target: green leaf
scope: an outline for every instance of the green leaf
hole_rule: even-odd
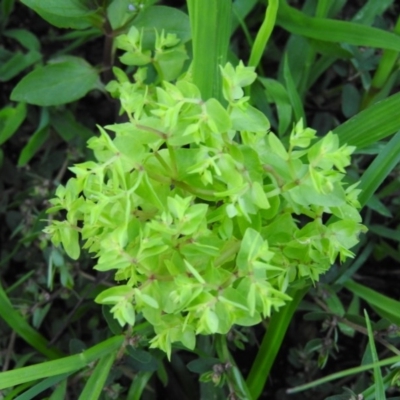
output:
[[[109,288],[102,291],[95,299],[95,303],[106,304],[110,304],[112,305],[118,302],[123,300],[132,298],[134,294],[134,289],[127,285],[121,285]]]
[[[359,197],[359,201],[362,206],[364,206],[386,178],[400,161],[400,131],[395,136],[394,135],[369,166],[362,176],[360,185],[358,187],[361,191]]]
[[[220,102],[213,98],[206,100],[205,106],[207,114],[209,118],[208,124],[213,133],[222,133],[227,131],[231,126],[231,121],[228,114],[226,110],[221,104]]]
[[[57,0],[21,0],[24,4],[33,9],[42,9],[48,12],[53,14],[58,15],[69,17],[82,17],[93,11],[88,9],[84,5],[83,6],[84,2],[77,0],[64,0],[61,2]]]
[[[338,372],[316,380],[309,383],[298,386],[287,390],[287,393],[291,394],[296,393],[309,389],[314,388],[319,385],[325,384],[330,381],[338,379],[342,379],[351,375],[358,374],[367,371],[376,367],[380,367],[392,365],[400,362],[400,356],[393,356],[395,357],[390,357],[375,363],[368,364],[357,367],[352,368]]]
[[[60,234],[61,240],[63,247],[68,255],[70,257],[75,260],[79,259],[80,252],[79,239],[79,235],[78,230],[68,224],[60,225]]]
[[[393,4],[394,0],[378,0],[380,1],[372,0],[368,0],[357,12],[352,19],[353,22],[360,23],[366,25],[373,25],[377,18],[383,14],[386,10],[388,8]]]
[[[292,296],[293,300],[288,302],[287,304],[280,309],[279,313],[274,313],[271,318],[267,332],[264,337],[255,360],[252,364],[252,366],[246,381],[248,389],[250,392],[254,400],[259,398],[263,390],[271,369],[273,365],[286,333],[287,329],[300,302],[308,290],[307,286],[299,290],[291,290],[288,294]]]
[[[15,310],[0,284],[0,316],[10,327],[18,335],[38,351],[50,359],[54,359],[64,356],[61,352],[48,346],[48,341],[34,329],[29,325],[27,321],[23,318],[19,312]],[[0,373],[0,386],[2,377]]]
[[[345,310],[343,305],[341,301],[337,295],[335,291],[328,286],[324,286],[323,291],[326,292],[326,298],[324,294],[325,301],[330,310],[335,314],[341,317],[343,317],[345,313]]]
[[[342,92],[342,109],[343,115],[347,118],[349,118],[357,113],[359,109],[361,101],[361,96],[359,92],[354,85],[350,84],[344,84]]]
[[[190,361],[187,365],[188,370],[194,373],[201,374],[212,370],[213,366],[220,363],[221,362],[218,358],[214,358],[208,357],[206,358],[201,358]]]
[[[7,141],[18,129],[22,123],[25,119],[27,111],[25,103],[19,103],[15,108],[11,107],[6,107],[0,110],[0,145]]]
[[[182,70],[184,63],[188,58],[188,56],[184,46],[179,46],[165,51],[156,53],[154,60],[158,63],[161,71],[162,71],[163,79],[167,81],[171,81],[177,79],[182,72]]]
[[[17,165],[20,167],[26,165],[34,156],[38,152],[49,136],[49,117],[48,110],[44,107],[41,111],[41,119],[39,125],[37,129],[29,139],[27,144],[23,148],[20,154]]]
[[[47,65],[39,68],[26,75],[17,85],[11,93],[11,99],[15,101],[21,101],[41,106],[51,106],[65,104],[79,99],[83,97],[90,91],[98,87],[99,83],[98,73],[91,65],[76,57],[74,60],[65,61]]]
[[[302,120],[306,125],[306,118],[304,110],[300,96],[295,84],[290,68],[287,55],[285,55],[284,60],[283,73],[285,81],[287,92],[291,103],[293,108],[294,114],[296,121]]]
[[[375,143],[380,140],[400,130],[400,114],[398,111],[400,108],[400,93],[397,93],[371,106],[367,109],[362,111],[344,123],[333,130],[333,132],[339,135],[340,142],[355,146],[359,149]]]
[[[286,0],[281,0],[278,15],[277,24],[287,30],[291,33],[329,42],[344,43],[360,46],[390,49],[400,52],[400,37],[392,33],[387,32],[383,30],[355,23],[324,18],[320,18],[310,17],[292,7],[288,6]]]
[[[57,360],[50,361],[22,368],[16,368],[13,370],[0,373],[0,390],[24,383],[34,381],[39,379],[46,378],[77,371],[85,367],[92,362],[119,349],[122,345],[125,339],[124,336],[115,336],[100,343],[79,354],[62,358]]]
[[[160,33],[163,29],[167,33],[176,34],[182,43],[185,43],[191,39],[191,32],[188,15],[176,8],[164,6],[152,6],[147,8],[142,12],[138,16],[135,20],[135,27],[140,30],[143,29],[144,34],[142,44],[144,49],[153,49],[156,37],[155,34],[155,30]]]
[[[263,78],[259,78],[259,79],[265,88],[266,94],[269,99],[276,104],[279,124],[278,129],[279,135],[283,135],[289,127],[292,119],[292,107],[290,99],[286,89],[281,83],[276,80],[272,79]]]
[[[270,146],[272,151],[277,155],[284,160],[288,160],[289,157],[287,152],[281,141],[280,141],[274,133],[270,132],[268,135],[268,142]]]
[[[395,324],[400,326],[400,316],[398,311],[400,308],[400,302],[390,298],[375,291],[365,286],[355,282],[353,280],[349,280],[343,285],[354,294],[366,301],[366,302],[372,306],[385,311],[385,317]]]
[[[89,139],[94,136],[94,132],[93,132],[85,126],[77,121],[76,117],[70,110],[64,109],[65,110],[56,111],[51,113],[50,120],[51,125],[64,141],[68,143],[72,140],[78,136],[84,141]]]
[[[23,46],[28,50],[34,50],[39,52],[40,50],[41,45],[39,40],[36,35],[35,35],[31,32],[25,29],[12,29],[4,31],[3,35],[7,37],[12,38],[16,40]]]
[[[250,105],[246,105],[243,107],[233,107],[231,113],[230,117],[232,122],[232,128],[239,131],[260,132],[265,132],[270,129],[270,124],[268,119],[262,112]]]
[[[107,10],[107,16],[110,22],[111,26],[114,30],[121,27],[131,19],[138,12],[138,8],[131,10],[129,6],[132,6],[132,0],[114,0],[109,3]]]
[[[41,60],[42,54],[36,50],[32,50],[25,54],[18,51],[14,53],[12,57],[0,66],[0,81],[5,82],[10,80],[16,76],[24,70],[29,67]]]
[[[132,400],[139,400],[143,399],[143,393],[149,381],[153,374],[153,371],[147,372],[149,371],[141,371],[137,374],[135,374],[134,378],[130,387],[129,390],[127,397],[128,398]]]
[[[192,69],[193,81],[199,88],[201,92],[203,101],[213,97],[220,101],[222,100],[221,85],[222,80],[219,71],[219,65],[225,65],[228,51],[231,28],[231,14],[232,0],[202,0],[202,2],[195,0],[188,0],[187,2],[190,18],[190,25],[192,32],[192,38],[193,54]]]
[[[32,387],[26,391],[22,394],[14,398],[14,400],[30,400],[35,398],[46,390],[59,383],[60,382],[67,382],[68,377],[72,373],[65,374],[59,375],[45,379]],[[61,388],[66,385],[60,384]]]
[[[106,381],[112,367],[117,354],[117,352],[113,352],[103,356],[98,362],[84,388],[80,395],[78,400],[85,400],[89,399],[93,400],[97,400],[103,392]]]
[[[13,12],[15,0],[2,0],[0,4],[0,28],[3,28],[7,24],[9,16]]]
[[[110,306],[103,305],[102,308],[102,314],[105,319],[110,330],[114,335],[118,335],[122,334],[122,329],[120,325],[113,316],[110,310]]]
[[[145,351],[139,348],[135,348],[131,346],[129,346],[127,350],[129,356],[136,360],[137,361],[142,364],[147,364],[153,361],[154,361],[154,357],[147,351]]]
[[[372,362],[375,364],[374,369],[375,394],[375,398],[378,399],[386,400],[384,384],[383,383],[382,373],[380,367],[376,365],[379,361],[378,355],[376,349],[374,338],[374,334],[368,314],[366,310],[364,310],[364,313],[367,325],[369,343],[369,347],[371,352],[372,358]]]
[[[67,383],[67,379],[64,379],[56,388],[48,400],[64,400],[66,396]]]
[[[77,0],[67,0],[63,1],[53,0],[21,0],[23,4],[31,8],[44,19],[53,25],[60,28],[83,29],[87,28],[91,26],[90,15],[95,12],[83,6],[84,2]]]

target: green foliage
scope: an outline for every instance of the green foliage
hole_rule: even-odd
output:
[[[98,74],[90,65],[80,58],[69,56],[58,60],[54,60],[52,64],[39,68],[24,77],[14,89],[11,95],[11,99],[15,101],[19,101],[42,106],[50,106],[68,103],[76,100],[82,97],[89,91],[99,86],[98,78]]]
[[[359,233],[364,230],[357,209],[357,188],[343,184],[344,172],[354,148],[339,145],[337,136],[330,134],[316,141],[315,131],[298,123],[290,134],[288,150],[272,132],[268,132],[269,122],[262,113],[249,104],[242,89],[257,79],[253,69],[240,64],[235,68],[229,63],[222,70],[224,99],[228,102],[226,108],[213,98],[204,101],[189,75],[172,84],[164,80],[161,85],[146,85],[147,69],[139,68],[132,84],[121,70],[115,69],[118,81],[111,81],[107,88],[119,99],[129,122],[107,126],[115,135],[114,139],[101,127],[99,137],[92,137],[88,143],[97,160],[75,165],[71,170],[77,176],[58,188],[49,213],[66,209],[66,220],[53,222],[46,230],[56,245],[61,243],[69,256],[75,259],[79,257],[79,236],[85,241],[84,247],[98,259],[95,268],[100,271],[116,270],[115,279],[126,283],[106,290],[96,297],[96,302],[113,306],[111,311],[120,324],[135,325],[135,314],[140,313],[153,325],[156,335],[151,341],[151,347],[159,347],[171,355],[171,344],[180,341],[188,348],[194,349],[196,334],[228,333],[234,324],[247,326],[256,324],[290,299],[285,293],[289,285],[298,279],[316,281],[339,256],[342,261],[353,254],[349,249],[357,243]],[[180,50],[175,35],[157,34],[155,57],[141,48],[142,34],[132,27],[128,34],[120,37],[117,43],[126,53],[120,58],[123,63],[138,65],[159,63],[160,76],[166,77],[166,70],[158,58],[164,48]],[[176,64],[171,80],[179,74],[182,64],[176,53],[172,58]],[[335,215],[335,222],[324,223],[325,215]]]
[[[0,339],[1,351],[0,397],[7,399],[49,398],[149,399],[162,396],[183,399],[229,399],[286,398],[285,387],[294,387],[293,399],[356,399],[397,398],[399,391],[399,318],[398,314],[399,196],[400,133],[388,137],[400,129],[398,60],[400,23],[394,0],[366,0],[360,8],[344,0],[272,1],[242,0],[187,0],[187,8],[168,7],[168,0],[67,0],[0,0],[0,81],[2,85],[0,117]],[[54,246],[43,232],[49,200],[58,186],[48,229],[63,247]],[[339,388],[331,380],[346,380],[349,387]],[[304,318],[293,318],[296,310],[304,311]],[[358,236],[364,230],[359,209],[369,234]],[[289,352],[279,351],[284,339]],[[240,63],[242,58],[258,72]]]

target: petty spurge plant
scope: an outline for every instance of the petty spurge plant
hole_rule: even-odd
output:
[[[199,89],[191,82],[190,73],[175,83],[164,81],[159,85],[145,85],[146,69],[140,68],[131,82],[121,70],[115,70],[120,80],[109,83],[109,90],[119,99],[129,121],[105,127],[116,134],[113,140],[102,127],[100,136],[90,139],[89,144],[97,160],[78,164],[71,169],[76,176],[58,188],[50,212],[66,210],[66,220],[53,222],[47,229],[56,245],[61,244],[72,258],[79,257],[79,236],[85,241],[84,247],[96,257],[95,269],[101,271],[116,270],[115,277],[119,284],[100,293],[95,301],[112,306],[112,312],[121,325],[135,323],[135,314],[140,313],[154,328],[156,336],[151,340],[151,347],[159,347],[171,355],[171,343],[181,341],[188,349],[195,349],[195,334],[227,334],[234,324],[249,326],[256,324],[291,298],[285,294],[289,286],[304,281],[317,281],[339,255],[342,261],[353,254],[348,250],[355,245],[362,230],[356,186],[342,183],[354,147],[340,146],[338,137],[332,133],[316,141],[315,130],[304,128],[301,120],[293,129],[286,148],[278,137],[270,131],[268,119],[249,103],[242,89],[257,79],[253,69],[240,63],[235,69],[230,63],[221,68],[225,106],[213,98],[203,100]],[[128,34],[127,39],[141,41],[136,30]],[[136,60],[128,51],[121,60]],[[170,43],[175,41],[174,37],[160,34]],[[336,217],[326,223],[330,215]],[[138,49],[136,41],[131,46]]]
[[[0,0],[0,65],[1,97],[7,104],[0,109],[0,269],[0,398],[26,400],[35,398],[64,399],[140,400],[171,399],[193,400],[276,399],[383,400],[398,393],[400,371],[398,273],[387,260],[399,262],[398,198],[400,147],[400,130],[398,55],[400,49],[399,24],[394,0],[356,2],[316,0],[270,0],[266,3],[260,0],[188,0],[177,7],[177,2],[149,0]],[[343,378],[336,387],[329,382]]]

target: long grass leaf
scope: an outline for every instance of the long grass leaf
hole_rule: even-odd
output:
[[[140,371],[140,372],[136,374],[133,380],[129,390],[127,398],[131,400],[141,400],[143,395],[144,390],[148,382],[154,373],[152,372]]]
[[[366,25],[371,25],[375,22],[376,18],[380,16],[393,4],[394,0],[368,0],[357,12],[353,17],[352,21]]]
[[[34,365],[0,373],[0,390],[6,388],[14,386],[23,383],[45,378],[77,371],[85,367],[90,363],[120,348],[124,340],[124,336],[116,336],[102,342],[79,354],[65,357],[61,359],[46,362]]]
[[[362,104],[362,109],[367,108],[379,91],[385,84],[388,81],[395,66],[396,61],[399,56],[399,51],[390,50],[386,49],[381,57],[377,68],[372,79],[371,86],[364,98]],[[400,35],[400,17],[399,17],[393,31],[395,34]]]
[[[331,42],[342,43],[346,43],[358,46],[362,46],[400,51],[400,39],[398,36],[380,29],[367,26],[351,22],[335,20],[326,18],[320,18],[310,17],[292,7],[288,6],[285,0],[281,0],[278,12],[277,24],[292,33],[315,39]]]
[[[363,400],[376,400],[375,393],[375,384],[374,384],[368,388],[361,393],[362,397]],[[386,390],[390,387],[392,387],[393,377],[394,379],[397,373],[398,375],[398,372],[395,368],[394,370],[386,374],[384,378],[383,379],[384,386]]]
[[[66,379],[60,383],[53,392],[51,396],[50,396],[48,400],[64,400],[66,397],[67,384],[67,380]]]
[[[361,192],[359,196],[359,200],[362,206],[364,206],[380,186],[389,174],[400,161],[400,131],[394,136],[392,137],[374,160],[369,166],[362,176],[360,186]]]
[[[341,371],[327,376],[316,380],[312,382],[289,389],[287,391],[288,394],[297,393],[309,389],[313,388],[331,381],[347,377],[348,376],[361,373],[362,372],[367,371],[376,367],[381,367],[394,364],[400,362],[400,356],[395,356],[383,360],[376,363],[371,363]]]
[[[203,0],[200,2],[197,0],[187,0],[192,30],[193,53],[192,72],[194,82],[200,89],[204,100],[214,97],[221,101],[222,97],[221,84],[222,80],[218,65],[224,65],[226,61],[231,31],[232,7],[231,0]]]
[[[359,113],[344,123],[333,130],[333,132],[339,135],[341,143],[345,143],[356,146],[359,149],[367,146],[385,138],[400,130],[400,93],[397,93],[371,106],[366,110]]]
[[[373,290],[352,280],[348,280],[348,281],[344,283],[344,287],[346,288],[354,294],[366,301],[369,304],[379,309],[385,310],[387,316],[390,321],[396,325],[400,326],[400,316],[399,312],[400,308],[400,302],[388,297]]]
[[[289,291],[289,295],[292,297],[292,301],[289,302],[279,310],[279,312],[272,315],[268,329],[264,337],[261,345],[246,381],[247,382],[247,386],[253,399],[258,399],[261,394],[284,338],[288,327],[299,304],[302,299],[310,287],[306,287],[295,291]]]
[[[87,400],[85,399],[97,400],[100,396],[104,388],[105,383],[115,359],[117,353],[113,352],[102,357],[97,364],[85,386],[78,400]]]
[[[63,375],[59,375],[45,379],[34,386],[22,394],[17,397],[14,398],[14,400],[30,400],[34,398],[41,393],[53,386],[64,380],[65,381],[70,374],[61,374]]]
[[[50,359],[56,359],[62,357],[63,353],[54,348],[48,347],[48,341],[32,327],[29,324],[13,307],[0,283],[0,316],[10,327],[15,332],[35,349]]]
[[[382,374],[380,367],[375,364],[379,362],[378,355],[376,349],[373,332],[370,320],[368,314],[366,310],[364,310],[368,334],[369,343],[369,347],[371,352],[372,360],[375,365],[373,368],[374,372],[375,390],[375,398],[377,399],[386,400],[385,391]]]
[[[268,5],[264,20],[258,32],[254,43],[251,52],[248,64],[250,66],[257,67],[261,59],[267,44],[269,38],[275,25],[279,2],[279,0],[268,0]]]
[[[302,119],[305,125],[307,125],[306,118],[302,102],[299,93],[296,88],[291,72],[287,55],[286,54],[284,61],[283,74],[287,90],[288,95],[292,104],[295,118],[296,122]]]

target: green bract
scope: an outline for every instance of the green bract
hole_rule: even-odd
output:
[[[100,128],[100,136],[88,140],[97,160],[76,165],[71,170],[76,176],[58,189],[50,212],[66,210],[65,221],[53,221],[47,229],[56,245],[61,243],[72,258],[80,256],[79,235],[97,261],[95,269],[102,271],[115,270],[115,279],[123,284],[105,290],[95,300],[100,303],[111,305],[115,317],[121,325],[134,323],[137,312],[153,325],[155,333],[150,345],[171,353],[171,343],[179,341],[190,349],[194,348],[196,334],[226,334],[234,324],[247,326],[256,324],[291,299],[285,293],[289,285],[301,279],[317,280],[339,256],[341,260],[353,255],[349,249],[357,243],[359,233],[364,230],[358,210],[357,189],[342,182],[353,148],[339,145],[337,136],[330,133],[319,141],[313,130],[297,123],[286,146],[270,131],[267,117],[248,103],[242,88],[257,79],[254,70],[240,63],[236,68],[229,64],[222,68],[224,105],[213,98],[203,101],[199,90],[190,80],[190,74],[174,83],[146,84],[146,69],[140,68],[135,75],[135,84],[131,82],[122,70],[114,69],[118,80],[109,84],[109,89],[120,101],[129,121]],[[151,52],[140,52],[140,33],[133,31],[119,41],[127,52],[126,61],[147,64]],[[156,41],[161,50],[165,40],[176,50],[174,36],[159,35]],[[114,132],[112,139],[106,131]]]

